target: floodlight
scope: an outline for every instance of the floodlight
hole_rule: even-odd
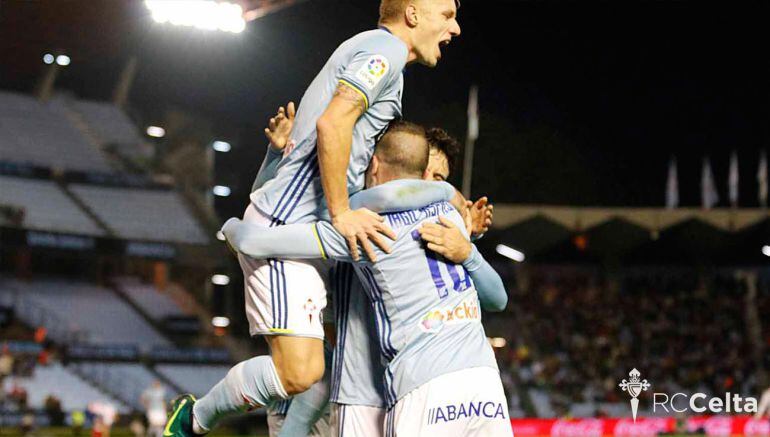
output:
[[[228,276],[224,274],[214,274],[211,279],[211,282],[215,285],[220,285],[224,286],[229,284],[230,280],[229,276]]]
[[[212,191],[214,195],[221,197],[227,197],[231,194],[231,190],[228,186],[217,185],[213,187]]]
[[[165,136],[165,129],[161,127],[157,126],[149,126],[146,130],[147,135],[153,137],[157,138],[161,138]]]
[[[245,21],[243,17],[243,10],[240,5],[233,3],[204,0],[145,0],[146,7],[150,10],[153,20],[159,23],[168,23],[181,26],[193,27],[204,30],[217,30],[235,33],[241,33],[245,28]]]
[[[523,262],[525,259],[525,255],[520,251],[510,247],[502,244],[497,244],[496,249],[497,253],[510,259],[516,262]]]
[[[225,153],[230,151],[231,147],[230,143],[223,141],[214,141],[212,144],[213,149],[218,152],[222,152]]]
[[[221,328],[225,328],[229,326],[230,322],[229,318],[227,317],[221,316],[217,316],[212,318],[212,322],[211,322],[214,327]]]

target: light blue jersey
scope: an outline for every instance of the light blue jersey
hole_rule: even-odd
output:
[[[330,401],[338,404],[367,406],[385,408],[383,380],[385,369],[379,347],[373,308],[351,263],[338,262],[332,273],[332,287],[334,291],[334,299],[336,330],[336,341],[333,357],[331,379]]]
[[[374,312],[380,352],[385,359],[384,396],[388,408],[412,390],[438,376],[463,369],[477,367],[498,368],[481,323],[481,313],[478,296],[466,267],[448,262],[438,255],[424,248],[417,231],[424,221],[436,222],[439,216],[445,216],[463,230],[462,218],[448,202],[439,202],[417,209],[401,212],[384,214],[386,221],[398,235],[389,254],[378,252],[378,262],[371,264],[364,260],[355,265],[357,274],[364,285]],[[228,239],[240,252],[259,258],[278,256],[289,258],[326,257],[351,262],[345,239],[327,222],[276,228],[266,232],[252,232],[240,223],[228,222],[223,229]],[[474,249],[474,268],[480,268],[480,256]]]
[[[401,99],[403,88],[403,70],[407,62],[408,49],[405,43],[384,29],[377,29],[361,33],[346,41],[335,51],[305,92],[299,105],[291,135],[297,145],[277,164],[275,177],[265,182],[250,197],[251,201],[262,213],[273,218],[276,224],[317,222],[319,213],[325,206],[317,156],[317,140],[316,123],[329,104],[337,87],[341,84],[347,85],[362,95],[366,104],[366,110],[354,125],[350,159],[347,171],[347,187],[350,195],[364,188],[364,174],[373,153],[376,139],[394,119],[400,118],[402,113]]]

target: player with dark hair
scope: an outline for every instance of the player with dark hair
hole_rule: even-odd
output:
[[[326,222],[262,230],[236,219],[231,219],[222,229],[231,245],[244,254],[255,257],[284,256],[289,258],[328,257],[339,260],[335,289],[340,313],[333,379],[333,401],[339,405],[333,421],[340,434],[361,435],[477,435],[482,436],[511,435],[506,404],[494,358],[480,322],[479,302],[488,309],[501,310],[507,299],[502,282],[468,241],[463,219],[448,203],[442,201],[410,210],[385,214],[389,223],[399,231],[392,253],[380,253],[377,262],[359,261],[354,270],[366,293],[374,320],[379,353],[362,353],[360,340],[369,340],[359,334],[367,328],[353,330],[343,315],[354,316],[349,303],[360,291],[351,291],[353,270],[349,268],[352,259],[345,248],[345,240]],[[392,134],[389,130],[378,146],[366,175],[367,188],[400,191],[401,179],[419,179],[418,162],[427,163],[429,152],[426,142],[415,135]],[[367,406],[340,402],[338,389],[345,391],[344,396],[382,396],[387,413],[383,421],[368,420],[364,423],[348,423],[348,407]],[[449,258],[439,257],[436,251],[447,249],[435,237],[433,227],[458,230],[471,250],[464,253],[459,264]],[[375,386],[362,394],[369,382],[360,378],[364,372],[375,380],[377,371],[367,371],[370,363],[377,363],[381,355],[384,361],[382,388]],[[423,157],[415,152],[421,141],[424,145]],[[353,346],[346,337],[354,334],[359,338]],[[353,361],[347,355],[352,352],[360,359]],[[353,421],[367,417],[355,413]],[[377,424],[384,425],[378,433]],[[338,381],[347,377],[346,384]],[[361,385],[349,383],[359,380]]]

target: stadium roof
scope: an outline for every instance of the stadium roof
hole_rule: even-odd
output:
[[[495,209],[495,227],[481,244],[490,249],[491,244],[503,243],[524,252],[530,261],[553,262],[595,262],[610,261],[626,263],[668,263],[767,264],[767,257],[762,254],[763,245],[770,244],[770,214],[767,209],[725,209],[705,210],[692,208],[670,209],[642,208],[586,208],[498,205]]]

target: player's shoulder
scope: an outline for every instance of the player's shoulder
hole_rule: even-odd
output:
[[[385,55],[393,61],[397,60],[401,60],[405,61],[408,55],[408,48],[403,41],[386,30],[382,29],[374,29],[359,33],[343,43],[347,50],[354,52],[365,52],[375,54]]]

